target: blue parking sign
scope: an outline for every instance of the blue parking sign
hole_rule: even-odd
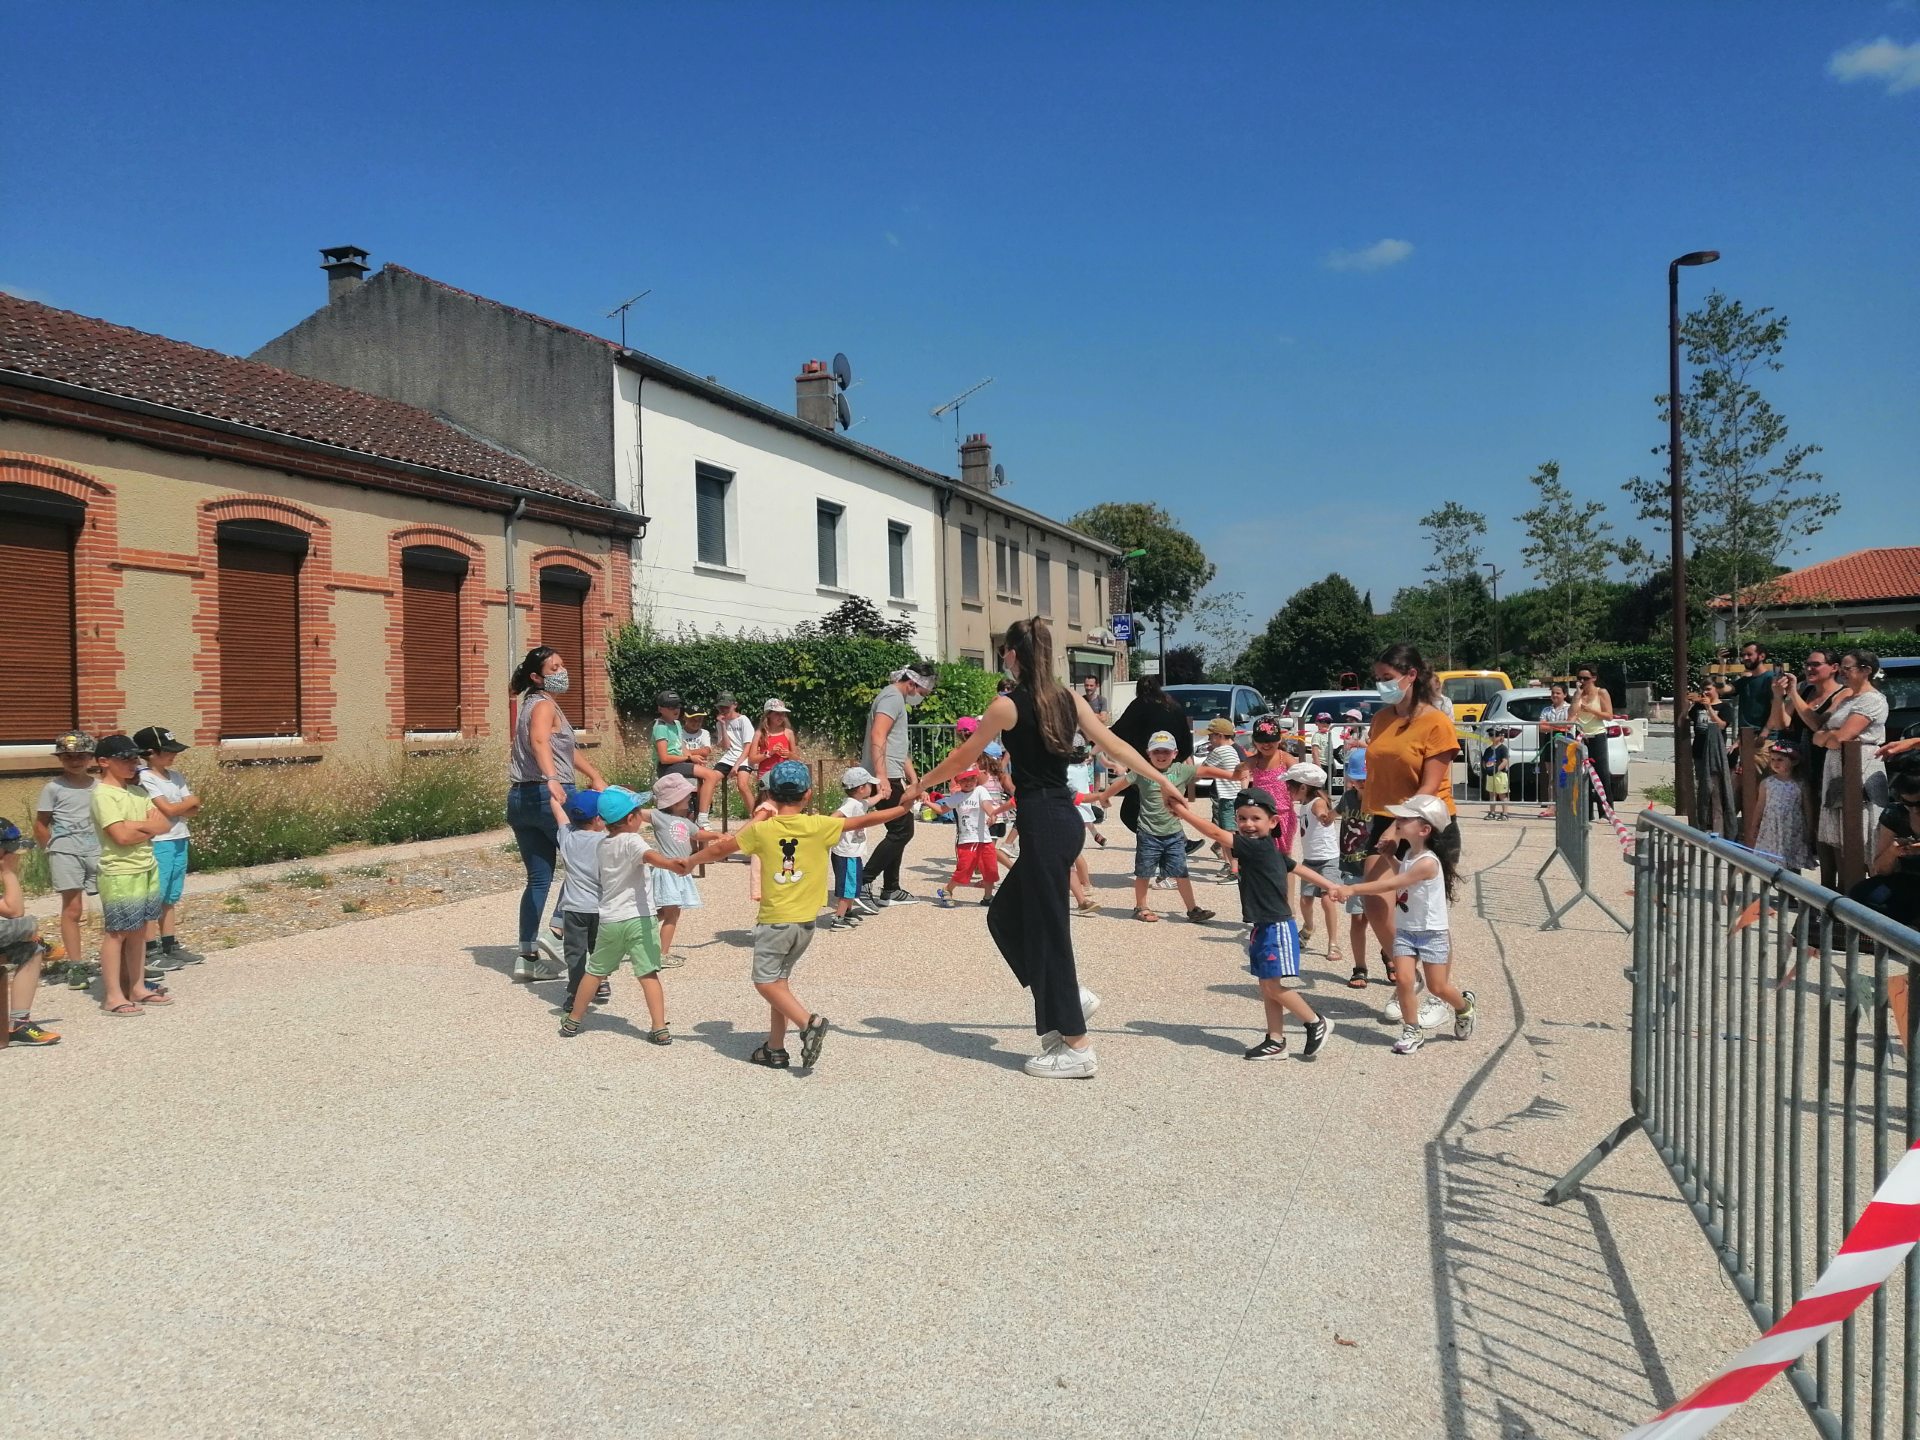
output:
[[[1134,618],[1131,614],[1112,615],[1110,626],[1118,643],[1132,643],[1134,636]]]

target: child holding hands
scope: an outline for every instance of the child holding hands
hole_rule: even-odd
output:
[[[576,986],[571,1009],[558,1031],[564,1039],[578,1036],[597,987],[586,982],[610,977],[627,960],[639,980],[649,1014],[648,1042],[663,1046],[672,1043],[660,979],[661,949],[646,873],[646,866],[687,874],[690,867],[684,859],[671,859],[648,847],[638,831],[645,812],[641,809],[645,797],[616,785],[599,793],[598,812],[607,829],[599,854],[599,919],[597,939],[586,965],[586,977]]]

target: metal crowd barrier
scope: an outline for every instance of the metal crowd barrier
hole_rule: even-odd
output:
[[[1920,954],[1919,934],[1734,844],[1661,814],[1642,814],[1636,843],[1630,1117],[1546,1193],[1549,1205],[1569,1197],[1587,1173],[1636,1130],[1645,1130],[1761,1330],[1771,1326],[1816,1279],[1889,1169],[1916,1137],[1920,1073],[1911,1063],[1907,997]],[[1871,1299],[1786,1375],[1820,1435],[1832,1440],[1920,1436],[1920,1250]]]

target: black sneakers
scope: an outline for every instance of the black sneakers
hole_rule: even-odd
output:
[[[1330,1021],[1322,1018],[1305,1026],[1305,1042],[1302,1049],[1301,1058],[1308,1060],[1314,1059],[1324,1046],[1332,1028]]]
[[[1267,1034],[1257,1044],[1245,1051],[1244,1058],[1251,1061],[1283,1058],[1287,1053],[1288,1046],[1285,1037],[1274,1037]]]

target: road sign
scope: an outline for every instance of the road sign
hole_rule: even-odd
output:
[[[1131,614],[1112,615],[1110,626],[1117,642],[1131,644],[1134,639],[1134,618]]]

